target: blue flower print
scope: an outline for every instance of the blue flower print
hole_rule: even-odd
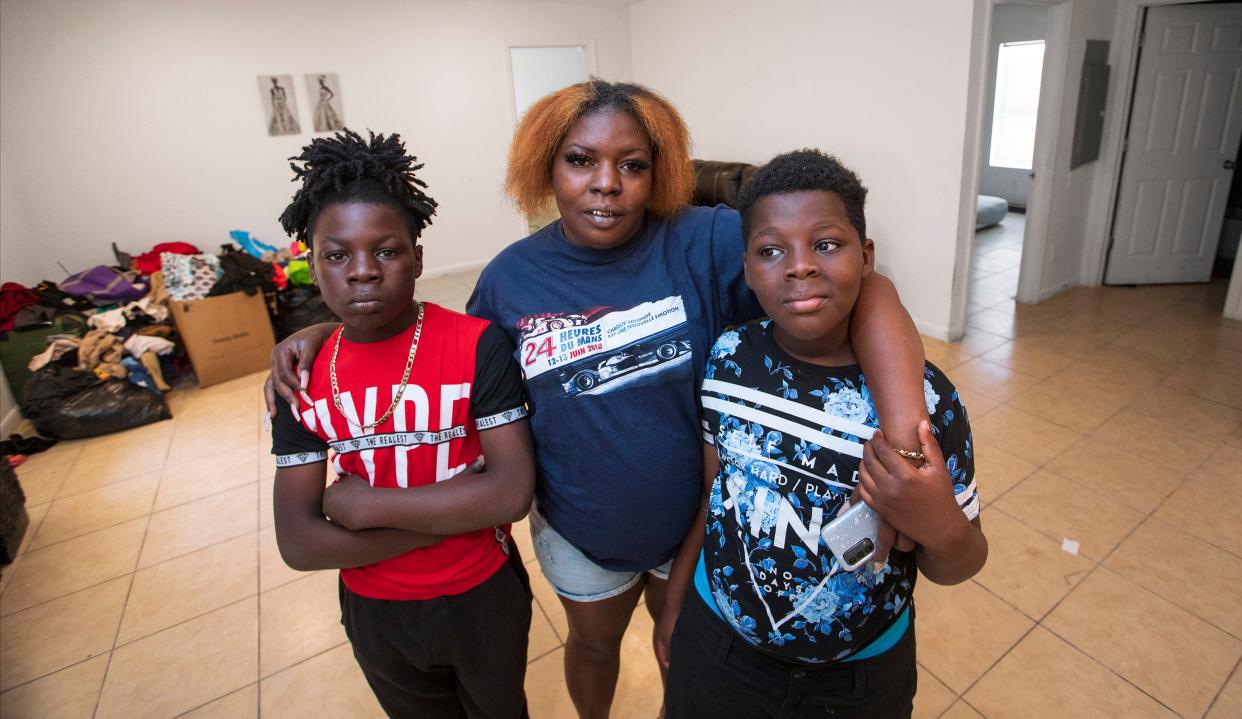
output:
[[[924,398],[927,411],[929,415],[934,415],[940,398],[929,381],[925,378],[923,387],[924,391]]]
[[[723,433],[723,437],[718,438],[718,444],[722,445],[730,462],[745,466],[746,458],[760,455],[760,447],[759,438],[747,431],[734,428]]]
[[[735,331],[726,331],[716,341],[711,350],[711,357],[714,359],[722,359],[732,356],[735,352],[741,341],[739,334]]]
[[[871,413],[871,408],[858,391],[852,388],[844,387],[824,398],[824,410],[830,414],[836,416],[859,423],[866,423]]]
[[[783,433],[773,430],[767,433],[764,440],[763,451],[764,455],[771,457],[776,456],[780,454],[781,445],[783,441]]]
[[[810,460],[812,453],[821,449],[818,445],[802,440],[798,440],[795,445],[795,459],[805,462]]]
[[[758,639],[756,633],[757,623],[753,618],[742,613],[740,604],[730,598],[723,586],[723,582],[718,575],[712,578],[712,594],[718,608],[727,620],[740,634],[754,642]]]
[[[709,495],[708,506],[709,515],[720,516],[724,514],[724,509],[722,487],[722,479],[718,477],[716,481],[713,482],[711,491]],[[726,470],[731,469],[736,472],[736,468],[726,467]]]
[[[956,481],[962,479],[965,475],[965,470],[960,464],[956,453],[950,455],[946,461],[946,465],[952,479]]]
[[[807,582],[801,584],[790,592],[790,604],[795,607],[801,607],[799,614],[808,622],[812,624],[823,624],[831,622],[839,607],[838,598],[828,585],[821,587],[817,584]]]

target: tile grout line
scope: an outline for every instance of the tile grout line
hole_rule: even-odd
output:
[[[1025,618],[1033,620],[1031,626],[993,662],[958,696],[960,700],[969,702],[965,699],[966,694],[970,691],[992,671],[1006,657],[1034,631],[1036,627],[1040,627],[1056,636],[1094,662],[1146,694],[1147,693],[1100,661],[1076,646],[1043,624],[1043,620],[1050,615],[1084,583],[1101,567],[1104,558],[1097,561],[1082,555],[1094,564],[1082,578],[1073,586],[1042,615],[1037,618],[1033,618],[1024,611],[1014,605],[972,577],[970,581],[974,583],[1002,602],[1016,611]],[[999,508],[995,508],[996,511],[1045,536],[1055,542],[1055,539],[1045,532],[1006,512]],[[1034,471],[1028,477],[1015,484],[1014,488],[1034,475]],[[1118,542],[1117,547],[1128,538],[1129,534]],[[1145,519],[1131,530],[1131,534]],[[1154,701],[1156,697],[1151,697]]]
[[[1046,612],[1040,618],[1032,618],[1023,611],[1010,603],[1001,597],[984,585],[978,582],[973,577],[972,579],[976,584],[1003,602],[1007,606],[1009,606],[1018,611],[1020,615],[1029,619],[1034,619],[1033,623],[1026,633],[1021,637],[1012,645],[990,666],[965,690],[960,694],[958,696],[958,700],[964,702],[973,709],[974,708],[965,697],[966,694],[1002,660],[1025,639],[1036,626],[1041,626],[1047,631],[1049,631],[1060,638],[1076,650],[1080,652],[1094,662],[1105,668],[1117,676],[1121,679],[1137,689],[1144,694],[1148,696],[1161,705],[1168,707],[1153,696],[1127,679],[1111,669],[1098,660],[1093,657],[1063,638],[1058,635],[1043,624],[1043,620],[1048,616],[1077,589],[1098,569],[1103,565],[1104,561],[1133,534],[1141,526],[1154,514],[1154,512],[1186,482],[1191,472],[1195,471],[1192,469],[1183,476],[1177,486],[1172,489],[1164,498],[1162,498],[1159,504],[1149,512],[1147,512],[1139,522],[1123,537],[1098,561],[1094,560],[1089,557],[1083,557],[1092,562],[1092,566],[1085,576],[1080,580]],[[999,495],[989,503],[989,508],[998,511],[1025,526],[1036,531],[1044,536],[1049,537],[1050,541],[1055,541],[1055,539],[1038,528],[1032,527],[1024,521],[1005,512],[1001,508],[991,506],[1002,497],[1017,488],[1017,486],[1028,480],[1032,476],[1041,470],[1046,470],[1049,465],[1059,457],[1065,454],[1069,450],[1068,446],[1067,448],[1046,462],[1040,463],[1031,463],[1036,465],[1035,469]],[[1134,400],[1131,401],[1121,406],[1100,423],[1092,432],[1100,426],[1102,426],[1126,409],[1130,408],[1134,404]],[[1074,428],[1066,428],[1078,434],[1080,438],[1091,436],[1091,432],[1081,432]],[[1195,613],[1188,610],[1175,603],[1174,604],[1192,616],[1194,616],[1202,621],[1206,621]],[[1024,411],[1018,408],[1008,405],[1008,400],[1005,400],[1000,403],[1016,411]],[[1166,375],[1161,377],[1157,383],[1164,381],[1170,375]],[[1196,467],[1201,466],[1207,459],[1206,455]],[[1212,451],[1219,451],[1219,446],[1224,443],[1218,442],[1216,448]],[[1114,340],[1102,346],[1106,347],[1112,345],[1115,340]],[[952,707],[952,703],[942,714],[947,713]],[[1006,369],[1009,369],[1011,373],[1018,371],[1006,366]],[[1076,362],[1070,364],[1070,366],[1083,361],[1078,359]],[[974,358],[978,358],[982,356],[981,353]],[[1146,322],[1137,324],[1136,326],[1140,326]],[[1064,426],[1054,422],[1052,423],[1060,426]],[[928,671],[934,677],[935,673]],[[1011,342],[1017,338],[1010,338]],[[1209,625],[1214,626],[1215,625],[1208,622]],[[1084,485],[1079,485],[1083,487],[1088,488]],[[1110,573],[1115,573],[1110,570]],[[1160,595],[1153,592],[1153,594]],[[1000,302],[995,304],[1001,304]]]
[[[1038,627],[1042,625],[1036,620],[996,659],[975,679],[959,694],[959,699],[964,700],[965,696],[997,666]],[[1026,613],[1022,613],[1025,618]]]
[[[345,640],[301,659],[266,676],[262,676],[255,682],[261,686],[263,682],[291,670],[323,655],[349,644],[349,639]],[[216,697],[217,700],[222,697]],[[228,696],[226,694],[220,696]]]
[[[230,491],[235,491],[246,486],[247,482],[206,494],[196,498],[154,511],[154,502],[158,500],[158,490],[159,482],[157,478],[156,487],[156,493],[152,500],[152,510],[144,515],[138,515],[79,534],[68,537],[37,547],[28,547],[23,553],[34,551],[39,551],[45,549],[92,534],[101,530],[114,528],[122,524],[142,518],[144,516],[152,516],[183,507],[198,501],[218,496]],[[87,492],[73,495],[68,495],[66,498],[83,496],[82,495],[94,490],[87,490]],[[117,482],[110,485],[106,485],[96,489],[100,489],[120,483],[122,482]],[[141,478],[141,476],[131,478],[121,481],[128,481]],[[39,526],[42,526],[43,521],[42,519]],[[261,482],[264,480],[257,480],[255,481]],[[49,513],[52,507],[49,507]],[[32,534],[32,543],[34,538]],[[59,501],[59,499],[52,502]]]
[[[1196,611],[1181,605],[1175,600],[1163,595],[1139,581],[1101,563],[1104,570],[1126,582],[1130,583],[1175,607],[1232,639],[1242,642],[1242,637],[1237,636],[1232,631],[1218,625],[1214,621],[1199,615]],[[1145,524],[1146,520],[1140,524]]]
[[[41,675],[14,685],[3,690],[0,695],[9,693],[15,690],[29,685],[46,678],[61,672],[86,663],[104,655],[100,654],[95,654]]]
[[[262,505],[263,481],[259,479],[256,483],[256,499],[255,561],[256,571],[255,580],[258,597],[256,604],[256,681],[255,717],[261,717],[262,697],[261,663],[262,651],[262,628],[261,624],[262,612],[262,526],[263,521],[262,512]],[[262,473],[262,465],[258,471]]]
[[[219,700],[240,692],[251,686],[256,686],[260,683],[257,681],[250,684],[244,685],[212,699],[199,705],[193,707],[183,712],[174,715],[173,719],[177,719],[186,716]]]
[[[947,689],[954,695],[956,701],[962,697],[953,689],[939,676],[920,661],[919,661],[916,655],[916,670],[920,673],[925,673],[929,675]],[[950,705],[936,716],[942,716],[955,702],[950,702]],[[916,685],[916,699],[918,689]],[[917,647],[916,652],[917,655]]]
[[[968,701],[965,697],[961,697],[960,701],[973,710],[985,719],[989,719],[985,714]]]
[[[159,480],[156,484],[156,492],[152,494],[150,506],[146,515],[146,524],[144,528],[142,541],[139,545],[139,551],[134,560],[134,567],[129,574],[129,581],[114,633],[112,644],[92,712],[92,719],[97,717],[102,698],[111,667],[111,663],[115,655],[116,646],[124,621],[143,550],[149,536],[149,532],[154,505],[158,494]],[[167,462],[168,451],[166,447],[164,463]]]
[[[1104,566],[1104,562],[1145,523],[1149,520],[1168,498],[1168,496],[1141,520],[1101,558],[1087,575],[1059,600],[1038,620],[1037,624],[1088,658],[1140,692],[1167,709],[1176,715],[1181,715],[1151,693],[1108,665],[1103,661],[1095,657],[1044,623],[1047,618],[1094,574],[1101,568],[1114,575],[1118,574]],[[1197,616],[1188,610],[1182,608],[1186,613]]]
[[[1239,673],[1239,668],[1242,667],[1242,659],[1239,659],[1235,664],[1234,668],[1226,678],[1225,681],[1215,695],[1202,716],[1205,719],[1216,705],[1225,689],[1229,684],[1230,680]]]
[[[1093,662],[1176,715],[1181,715],[1150,693],[1103,662],[1044,624],[1044,619],[1049,616],[1065,601],[1088,580],[1091,575],[1101,568],[1102,563],[1096,563],[1083,579],[1073,587],[1046,612],[1041,618],[1036,620],[1020,638],[1016,641],[976,679],[962,693],[960,698],[965,702],[965,695],[987,676],[1002,660],[1010,654],[1038,627],[1048,632]]]
[[[90,585],[69,591],[7,614],[3,617],[13,616],[67,597],[99,586],[115,580],[129,574],[136,574],[188,556],[244,537],[246,533],[242,533],[173,557],[167,558],[146,566],[96,582]],[[269,590],[297,580],[293,579],[270,587]],[[120,525],[114,525],[96,531],[104,531]],[[141,517],[127,520],[127,522],[135,521]],[[86,535],[82,535],[78,538],[89,536],[95,531]],[[141,546],[138,553],[141,558]]]
[[[528,657],[526,665],[528,667],[535,662],[545,658],[556,652],[564,649],[564,643],[558,646],[548,650],[533,659]]]
[[[168,469],[167,463],[158,470],[144,472],[107,481],[97,486],[87,488],[67,494],[59,494],[63,487],[59,487],[55,496],[48,503],[81,496],[88,493],[108,488],[124,482],[155,474],[160,475],[157,481],[157,485],[162,482],[164,471]],[[168,508],[186,503],[182,502],[176,505],[172,505]],[[244,450],[244,447],[232,451]],[[162,509],[154,511],[165,511]]]
[[[969,707],[969,703],[964,696],[1002,660],[1019,644],[1040,624],[1036,619],[1019,638],[999,657],[990,665],[965,689],[959,693],[955,692],[955,700],[948,705],[943,711],[939,713],[938,717],[942,717],[946,715],[958,701],[966,703]],[[999,511],[1006,516],[1011,516],[997,508],[993,506],[1000,498],[1011,492],[1045,466],[1047,463],[1039,463],[1031,462],[1022,457],[1018,457],[1036,466],[1034,469],[1007,489],[999,494],[986,505],[989,511]],[[977,258],[972,257],[971,276],[969,280],[967,301],[970,302],[969,295],[973,293],[973,289],[977,286],[985,289],[989,289],[982,285],[976,285],[977,281],[987,276],[991,276],[998,273],[985,274],[977,272],[977,265],[972,261]],[[972,577],[970,581],[998,599],[1011,608],[1024,618],[1031,619],[1026,613],[1013,605],[984,585],[976,581],[976,578]],[[990,310],[1004,304],[1012,301],[1016,303],[1016,292],[1014,293],[1006,293],[1008,296],[998,301],[986,304],[986,309]],[[994,350],[998,347],[1004,346],[1004,342],[1002,344],[979,353],[974,354],[969,361],[977,359],[980,359],[986,362],[992,362],[983,357],[986,354]],[[971,325],[969,321],[969,314],[968,312],[967,325],[967,333],[971,328],[991,334],[997,334],[986,329]],[[1015,369],[1006,365],[999,363],[992,363],[1004,367],[1011,374],[1016,373],[1026,376],[1026,373],[1022,373]],[[1016,410],[1017,408],[1008,405],[1010,398],[998,401],[996,406],[1004,406],[1010,409]],[[1015,333],[1015,336],[1006,338],[1007,343],[1013,343],[1019,338]],[[926,671],[947,687],[948,684],[936,677],[935,673],[928,670]],[[996,399],[976,389],[971,391],[978,392],[989,399]],[[1014,518],[1016,522],[1017,520],[1026,527],[1026,523]],[[974,242],[978,243],[977,233]],[[972,253],[978,246],[977,244],[972,249]],[[970,391],[972,388],[961,385]],[[1035,380],[1037,383],[1045,380]],[[1022,243],[1018,243],[1019,249]],[[920,669],[926,669],[920,665]],[[968,407],[966,412],[970,413]]]
[[[191,616],[159,629],[128,640],[122,643],[115,645],[114,649],[119,649],[127,647],[172,629],[203,618],[218,611],[229,608],[257,597],[257,593],[248,595],[233,600],[207,611]]]
[[[1051,628],[1045,625],[1040,621],[1039,626],[1099,666],[1139,692],[1177,716],[1182,715],[1150,692],[1123,675],[1102,661],[1081,648],[1074,643]]]
[[[559,631],[547,611],[537,597],[534,596],[532,591],[532,602],[539,608],[540,612],[544,617],[552,631],[559,641],[558,646],[563,646],[567,638],[561,637]]]

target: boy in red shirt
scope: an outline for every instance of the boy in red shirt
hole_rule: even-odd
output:
[[[524,391],[508,337],[491,323],[413,300],[415,280],[422,272],[422,248],[416,241],[437,206],[413,173],[420,168],[396,135],[363,138],[348,130],[306,145],[293,168],[302,185],[280,219],[286,231],[310,245],[310,269],[328,305],[343,321],[311,368],[308,389],[295,407],[280,405],[273,421],[273,452],[277,457],[274,504],[276,535],[284,561],[298,570],[341,569],[341,618],[360,666],[384,710],[393,717],[526,717],[523,685],[532,596],[523,566],[508,538],[509,524],[528,513],[533,493],[534,467]],[[329,453],[339,480],[324,490]]]

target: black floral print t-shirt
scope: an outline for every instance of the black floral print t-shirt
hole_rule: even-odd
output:
[[[878,572],[869,562],[854,572],[845,572],[821,538],[822,529],[836,516],[857,483],[863,445],[879,424],[860,366],[823,367],[796,360],[781,349],[772,336],[772,322],[765,318],[721,334],[713,346],[701,394],[704,416],[704,440],[715,446],[721,464],[709,498],[704,561],[710,592],[722,617],[750,644],[794,662],[815,663],[844,660],[869,645],[909,607],[916,576],[914,554],[894,552]],[[924,395],[934,431],[948,466],[957,502],[969,519],[979,514],[969,422],[955,388],[940,370],[928,363],[925,370]]]

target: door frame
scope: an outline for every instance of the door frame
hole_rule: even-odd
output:
[[[1043,5],[1049,8],[1032,170],[1035,174],[1028,197],[1025,228],[1016,299],[1020,302],[1037,302],[1055,293],[1039,293],[1044,271],[1053,179],[1058,147],[1068,59],[1073,0],[1020,0],[1029,4]],[[1003,0],[976,0],[975,22],[968,88],[968,108],[963,157],[963,178],[959,212],[959,228],[952,295],[949,339],[956,342],[965,332],[973,245],[981,159],[984,153],[982,146],[982,127],[992,119],[985,116],[991,51],[991,30],[994,8]]]
[[[1106,124],[1101,143],[1101,152],[1092,195],[1103,200],[1092,204],[1093,209],[1088,216],[1084,236],[1085,248],[1080,282],[1086,286],[1101,286],[1103,282],[1120,185],[1124,143],[1131,117],[1140,48],[1139,41],[1146,10],[1150,7],[1197,3],[1201,0],[1118,0],[1117,17],[1114,33],[1115,52],[1112,57],[1115,81],[1110,89],[1107,108],[1124,108],[1123,112],[1114,111],[1106,116]],[[1242,251],[1235,260],[1224,311],[1225,317],[1242,320]]]
[[[503,44],[503,61],[504,83],[507,90],[507,112],[510,122],[511,134],[516,131],[519,120],[516,107],[516,92],[514,86],[512,50],[518,48],[534,48],[581,47],[585,49],[585,57],[587,65],[588,78],[598,76],[598,65],[597,46],[594,39],[586,38],[561,37],[545,41],[535,38],[508,39]],[[531,233],[526,215],[518,210],[516,214],[516,237],[525,237]]]
[[[1048,248],[1047,237],[1058,151],[1061,141],[1061,122],[1065,98],[1065,88],[1070,50],[1069,44],[1072,21],[1072,3],[1067,0],[1042,0],[1033,3],[1047,6],[1048,14],[1044,64],[1041,77],[1041,84],[1032,167],[1035,174],[1028,199],[1018,286],[1015,300],[1024,303],[1036,303],[1048,298],[1053,292],[1041,292]]]

